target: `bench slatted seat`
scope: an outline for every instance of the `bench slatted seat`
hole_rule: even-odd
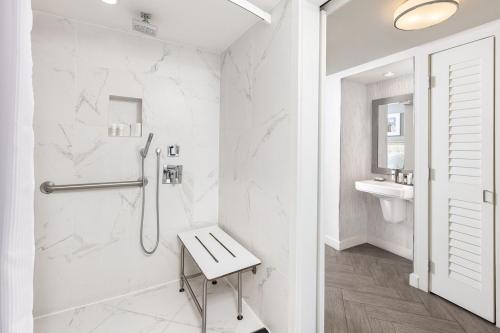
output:
[[[230,236],[217,226],[212,226],[205,228],[179,233],[178,237],[181,243],[181,262],[180,285],[180,292],[185,291],[184,286],[186,286],[194,302],[202,317],[202,333],[206,333],[207,315],[207,296],[208,282],[215,283],[217,279],[233,274],[238,274],[238,312],[237,316],[238,320],[243,320],[242,309],[242,272],[251,268],[255,274],[257,266],[261,264],[260,260]],[[202,304],[199,303],[190,285],[188,279],[204,275]],[[186,276],[184,269],[185,253],[186,249],[200,270],[199,273]]]

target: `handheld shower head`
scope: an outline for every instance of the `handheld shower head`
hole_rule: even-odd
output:
[[[154,135],[152,134],[154,133],[149,133],[149,134],[145,147],[142,149],[141,149],[140,153],[143,158],[147,158],[146,157],[148,153],[149,148]]]

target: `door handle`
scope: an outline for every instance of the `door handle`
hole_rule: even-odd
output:
[[[483,195],[482,193],[483,198],[483,202],[486,203],[495,204],[495,193],[491,191],[485,190],[483,190]]]

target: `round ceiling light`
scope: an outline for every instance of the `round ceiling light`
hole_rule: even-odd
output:
[[[408,0],[399,6],[394,13],[394,25],[397,29],[404,30],[414,30],[423,29],[440,23],[446,20],[457,12],[459,5],[459,0]]]
[[[107,4],[114,5],[116,5],[118,2],[118,0],[100,0],[103,2]]]

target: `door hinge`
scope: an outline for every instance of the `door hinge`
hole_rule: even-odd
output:
[[[431,181],[435,180],[435,169],[430,168],[429,167],[428,172],[429,181]]]
[[[485,203],[489,203],[494,205],[496,201],[496,193],[491,191],[485,190],[483,190],[483,202]]]
[[[428,89],[431,89],[435,87],[435,76],[428,76]]]
[[[434,262],[430,261],[428,263],[428,272],[430,273],[434,273],[435,271],[435,266]]]

